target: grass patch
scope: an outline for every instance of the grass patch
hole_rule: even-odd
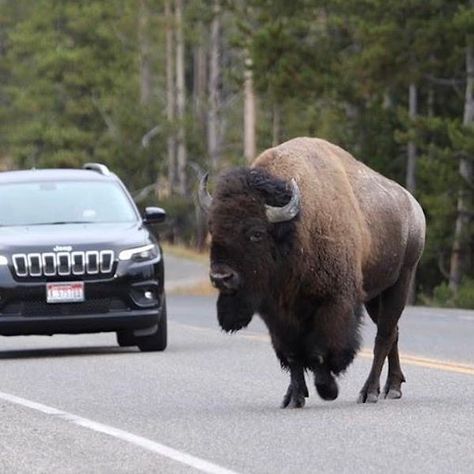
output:
[[[172,255],[176,257],[189,259],[200,263],[209,264],[209,255],[207,251],[202,253],[195,250],[191,248],[179,245],[173,245],[166,243],[162,243],[161,245],[164,251],[165,255],[168,254]]]
[[[168,294],[180,295],[201,296],[210,296],[217,295],[217,291],[211,284],[209,280],[204,280],[188,285],[178,286],[167,291]]]

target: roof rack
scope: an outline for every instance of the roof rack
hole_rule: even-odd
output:
[[[111,173],[106,165],[98,163],[85,163],[82,168],[85,169],[94,171],[98,172],[103,175],[110,175]]]

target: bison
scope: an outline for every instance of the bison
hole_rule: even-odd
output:
[[[308,391],[305,380],[305,371],[312,371],[318,395],[325,400],[333,400],[339,395],[335,377],[344,372],[354,358],[360,346],[359,328],[364,306],[377,327],[372,368],[357,400],[362,403],[377,401],[380,393],[380,376],[384,361],[388,357],[388,374],[383,393],[386,398],[395,399],[402,397],[401,385],[405,380],[400,364],[398,349],[398,321],[406,303],[411,281],[424,246],[425,218],[419,203],[403,187],[374,171],[336,145],[318,138],[297,138],[265,151],[248,167],[233,169],[224,173],[218,178],[213,196],[207,191],[207,174],[200,181],[199,201],[208,214],[208,224],[211,237],[210,260],[210,279],[219,292],[217,303],[218,322],[224,331],[235,332],[248,325],[255,313],[259,314],[268,328],[274,349],[283,369],[290,371],[290,383],[281,406],[299,408],[304,406]]]

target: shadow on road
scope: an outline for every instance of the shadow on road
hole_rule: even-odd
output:
[[[74,356],[95,355],[93,356],[102,355],[137,353],[141,352],[137,348],[131,347],[127,348],[123,348],[111,346],[95,346],[91,347],[56,348],[16,350],[0,351],[0,360],[15,359],[40,358],[67,357]]]

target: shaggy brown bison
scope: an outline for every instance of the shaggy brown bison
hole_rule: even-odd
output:
[[[281,407],[303,407],[308,393],[304,373],[312,370],[317,391],[324,400],[334,400],[339,393],[335,378],[349,366],[359,348],[359,327],[363,304],[377,327],[372,368],[359,396],[359,402],[376,402],[380,393],[379,380],[384,361],[388,356],[388,375],[384,391],[385,398],[401,398],[401,383],[405,381],[400,365],[398,350],[398,320],[405,306],[410,282],[424,247],[425,219],[420,205],[404,188],[367,167],[341,148],[321,139],[297,138],[263,152],[249,168],[234,169],[219,176],[213,198],[207,191],[207,175],[201,181],[199,196],[201,204],[208,212],[209,229],[211,234],[210,279],[219,291],[217,310],[220,326],[226,331],[234,332],[248,325],[254,313],[260,314],[268,328],[274,348],[283,368],[290,371],[290,383]]]

